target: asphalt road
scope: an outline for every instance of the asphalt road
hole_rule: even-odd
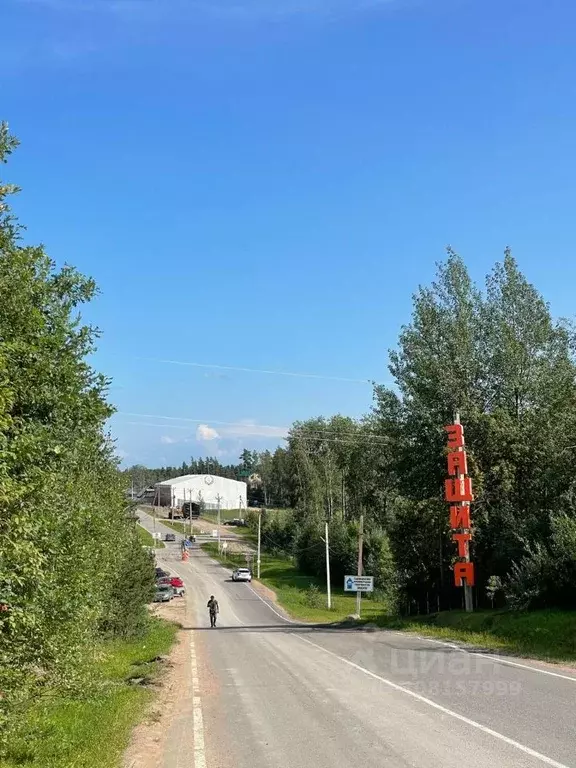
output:
[[[333,768],[337,766],[364,766],[368,768],[461,768],[576,767],[576,671],[565,668],[461,648],[400,633],[304,625],[286,620],[281,611],[248,585],[230,582],[229,572],[196,548],[187,564],[180,561],[177,544],[158,551],[158,560],[185,579],[191,604],[191,638],[196,689],[194,695],[194,720],[192,704],[182,727],[193,729],[196,747],[180,764],[199,768]],[[220,601],[219,627],[211,630],[205,604],[211,593]],[[151,519],[141,515],[143,524],[151,531]],[[174,739],[185,738],[175,730]]]

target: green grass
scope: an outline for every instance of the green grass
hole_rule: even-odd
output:
[[[167,520],[162,519],[158,521],[163,525],[172,529],[177,532],[181,534],[188,534],[190,530],[189,523],[185,522],[187,523],[177,521]]]
[[[479,611],[468,614],[461,611],[444,612],[430,616],[407,619],[397,619],[381,616],[377,622],[380,625],[443,639],[457,640],[498,651],[502,651],[516,655],[553,661],[576,661],[576,611],[545,610],[526,612],[498,611]]]
[[[137,533],[142,545],[150,547],[159,549],[165,546],[163,542],[159,540],[155,540],[152,535],[145,529],[139,525],[137,527]]]
[[[251,528],[244,526],[229,526],[228,531],[233,534],[249,541],[254,542],[256,541],[256,533]],[[217,514],[205,513],[201,519],[201,520],[210,525],[217,525]],[[221,524],[226,520],[231,520],[238,517],[238,514],[234,514],[240,511],[238,510],[226,510],[227,513],[230,512],[229,516],[225,517],[221,514]]]
[[[356,612],[356,596],[346,594],[340,589],[332,589],[332,610],[326,608],[326,595],[325,584],[314,578],[301,573],[289,559],[263,553],[261,560],[261,582],[275,592],[279,603],[293,618],[313,622],[339,622]],[[243,554],[218,555],[216,544],[206,543],[201,547],[214,558],[231,567],[238,566],[246,566],[246,560]],[[386,611],[386,604],[369,598],[363,598],[361,611],[363,620],[370,622],[374,621]],[[314,584],[318,589],[318,595],[311,602],[310,589]]]
[[[221,524],[222,523],[227,520],[231,520],[237,518],[246,518],[246,510],[235,509],[225,510],[221,510],[220,515]],[[205,510],[202,514],[203,519],[211,523],[216,523],[217,521],[218,515],[216,510]]]
[[[20,727],[9,745],[8,757],[0,762],[2,768],[120,768],[122,755],[128,744],[132,728],[141,720],[154,695],[147,687],[128,684],[129,678],[155,679],[160,673],[159,665],[152,659],[168,653],[176,637],[177,626],[154,618],[146,636],[138,640],[109,642],[99,649],[94,672],[102,676],[109,684],[102,692],[84,700],[59,697],[34,705],[23,719]]]

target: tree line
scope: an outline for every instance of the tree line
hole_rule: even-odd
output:
[[[168,466],[157,468],[148,468],[140,464],[133,465],[122,472],[126,488],[136,496],[157,483],[179,476],[191,474],[211,474],[221,477],[232,479],[246,479],[246,474],[254,471],[258,463],[259,457],[258,452],[245,449],[242,453],[237,464],[223,464],[215,457],[190,458],[189,462],[184,461],[178,466]]]
[[[58,690],[85,696],[99,682],[92,677],[94,649],[106,638],[144,633],[148,617],[146,608],[154,589],[153,561],[138,542],[134,515],[127,507],[113,443],[104,426],[113,411],[107,399],[108,380],[87,363],[99,332],[81,321],[78,309],[98,291],[94,282],[67,265],[59,269],[41,247],[22,243],[22,228],[11,212],[7,200],[18,188],[0,182],[0,722],[0,755],[13,726],[31,700]],[[18,143],[5,124],[0,124],[0,161],[5,162]]]
[[[390,371],[397,386],[374,385],[372,409],[359,421],[340,415],[293,424],[286,446],[260,455],[258,467],[267,504],[291,508],[290,515],[268,516],[264,527],[270,543],[294,554],[307,570],[323,574],[322,521],[330,519],[337,541],[333,554],[339,576],[344,567],[354,570],[355,530],[360,513],[364,515],[368,539],[366,572],[372,571],[402,612],[425,612],[462,606],[462,590],[453,587],[452,567],[456,559],[443,485],[446,474],[446,435],[443,428],[458,411],[465,430],[469,469],[474,485],[472,558],[477,569],[476,605],[495,604],[521,608],[555,606],[576,608],[576,480],[571,470],[576,454],[576,393],[575,334],[570,322],[553,319],[548,304],[522,273],[508,248],[480,287],[473,282],[462,258],[450,249],[431,286],[420,287],[414,296],[411,321],[402,328],[397,347],[390,352]]]

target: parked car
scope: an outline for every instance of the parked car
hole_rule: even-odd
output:
[[[155,570],[156,579],[169,576],[169,573],[159,567],[156,567]]]
[[[232,575],[232,580],[239,582],[251,582],[252,578],[252,574],[249,568],[237,568]]]
[[[173,599],[174,595],[174,590],[170,584],[157,584],[156,590],[154,598],[154,602],[169,602]]]
[[[180,597],[184,596],[185,592],[185,587],[183,582],[181,578],[174,575],[170,580],[170,585],[174,591],[174,595]]]
[[[165,533],[164,541],[169,542],[175,542],[176,540],[176,535],[173,533],[167,533],[166,535]]]

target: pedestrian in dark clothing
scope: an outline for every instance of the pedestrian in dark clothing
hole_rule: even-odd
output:
[[[212,594],[206,606],[209,608],[210,621],[211,628],[216,627],[216,619],[219,612],[219,606],[218,602]]]

